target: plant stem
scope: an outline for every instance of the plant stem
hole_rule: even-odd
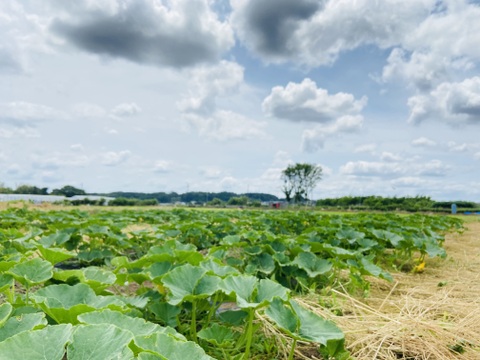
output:
[[[296,346],[297,340],[298,339],[293,339],[293,341],[291,349],[289,355],[288,360],[293,360]]]
[[[192,340],[196,342],[197,341],[196,322],[196,301],[194,300],[192,300],[192,317],[191,321],[190,334],[192,338]]]
[[[247,327],[246,336],[246,341],[247,341],[243,359],[248,359],[250,354],[250,350],[253,337],[253,323],[255,311],[254,309],[249,309],[249,314]]]

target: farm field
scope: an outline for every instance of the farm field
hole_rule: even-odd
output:
[[[127,209],[114,211],[100,208],[78,209],[20,207],[0,209],[0,358],[17,359],[304,359],[478,359],[480,355],[478,339],[480,319],[479,311],[480,221],[473,217],[465,225],[456,217],[383,214],[329,214],[305,211],[209,210],[176,209],[164,210]]]

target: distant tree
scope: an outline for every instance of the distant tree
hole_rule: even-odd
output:
[[[295,200],[293,202],[300,202],[304,200],[308,200],[308,196],[322,178],[323,169],[318,165],[306,163],[297,163],[293,165],[289,165],[286,169],[282,171],[282,176],[283,184],[282,191],[285,195],[287,201]]]
[[[3,194],[9,194],[13,193],[13,189],[10,188],[6,186],[5,185],[4,183],[0,182],[0,193]]]
[[[244,196],[240,196],[242,197],[233,197],[228,200],[228,205],[242,206],[246,206],[247,205],[249,201],[248,197]]]
[[[52,190],[52,195],[62,195],[68,197],[72,197],[76,195],[86,195],[86,193],[84,190],[76,188],[72,186],[68,185],[65,186],[59,189],[56,189]]]
[[[22,194],[41,195],[48,195],[48,188],[39,188],[35,186],[23,184],[23,185],[18,186],[14,191],[14,193],[18,194]]]
[[[214,198],[208,202],[207,205],[210,206],[222,206],[226,203],[220,199],[218,198]]]

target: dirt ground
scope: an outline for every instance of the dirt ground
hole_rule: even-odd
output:
[[[336,322],[346,334],[346,345],[355,359],[360,360],[384,359],[433,360],[480,360],[480,217],[466,219],[466,231],[462,234],[448,234],[444,245],[447,252],[447,259],[428,259],[423,273],[401,273],[393,274],[395,281],[391,283],[373,279],[370,295],[364,299],[353,298],[341,292],[334,292],[335,301],[341,305],[343,315],[323,314]],[[314,307],[313,299],[310,305]]]

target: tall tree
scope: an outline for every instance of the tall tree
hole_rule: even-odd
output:
[[[296,202],[300,202],[304,200],[308,200],[309,195],[321,179],[323,170],[319,165],[304,163],[297,163],[293,165],[290,165],[282,171],[282,177],[283,183],[282,190],[285,195],[287,201],[289,202],[293,199]]]

